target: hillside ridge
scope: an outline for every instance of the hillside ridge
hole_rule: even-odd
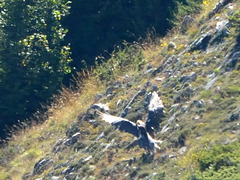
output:
[[[157,179],[161,180],[176,179],[202,180],[207,179],[238,179],[240,175],[240,95],[240,51],[239,32],[236,19],[240,6],[240,2],[236,0],[209,0],[203,1],[201,14],[185,16],[181,23],[165,37],[152,39],[148,38],[143,42],[138,42],[131,44],[125,42],[125,46],[112,53],[111,57],[107,62],[97,65],[96,69],[87,72],[83,71],[76,80],[77,87],[73,89],[63,88],[61,95],[55,97],[55,101],[48,109],[48,118],[45,122],[24,128],[13,137],[6,146],[0,149],[0,179],[7,180],[27,179],[34,180],[121,179]],[[137,145],[126,149],[135,139],[133,135],[116,129],[96,115],[96,108],[103,112],[116,116],[121,116],[135,123],[140,119],[144,121],[148,119],[150,96],[155,91],[161,100],[164,107],[164,113],[158,114],[160,128],[154,132],[154,138],[164,141],[159,145],[161,149],[155,152],[149,152]]]

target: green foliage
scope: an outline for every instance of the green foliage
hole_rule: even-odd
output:
[[[0,25],[0,37],[1,41],[0,54],[0,90],[2,94],[0,98],[1,103],[0,108],[0,122],[1,126],[6,125],[11,125],[17,122],[17,120],[22,120],[24,119],[41,107],[40,102],[45,102],[59,87],[64,75],[71,72],[70,68],[68,64],[71,62],[69,45],[63,45],[64,37],[68,31],[61,26],[61,17],[68,15],[69,5],[70,1],[64,0],[32,0],[28,1],[22,0],[7,0],[1,2]]]
[[[240,155],[239,151],[240,145],[239,141],[234,143],[226,145],[214,145],[212,148],[208,149],[206,148],[199,153],[198,156],[198,162],[200,170],[195,176],[195,179],[201,180],[206,179],[238,179],[240,174]]]
[[[3,180],[7,180],[9,178],[6,172],[4,171],[0,171],[0,179]]]
[[[211,97],[212,96],[212,92],[209,90],[205,90],[200,93],[200,98],[203,99],[207,99]]]
[[[233,16],[231,16],[229,19],[230,19],[230,21],[232,21],[234,23],[235,26],[238,26],[239,29],[239,24],[240,24],[240,11],[238,11],[234,13]],[[239,30],[240,30],[240,29]]]
[[[226,88],[226,92],[232,95],[237,94],[239,94],[240,92],[240,87],[236,85],[234,86],[229,86]]]
[[[236,11],[233,15],[232,17],[231,15],[229,19],[236,28],[236,31],[238,35],[238,36],[237,40],[239,45],[240,41],[240,11]]]
[[[179,20],[183,18],[184,15],[189,14],[194,12],[195,13],[200,11],[201,10],[201,6],[200,6],[202,2],[202,0],[179,0],[177,1],[178,7],[178,8],[176,12],[175,13],[175,19],[172,20],[174,24],[180,23],[179,22]]]
[[[169,1],[161,0],[154,0],[150,1],[142,0],[133,0],[129,1],[123,0],[114,1],[94,0],[73,0],[71,11],[71,14],[66,18],[65,22],[70,32],[67,36],[68,41],[71,42],[72,51],[73,51],[74,66],[78,67],[82,67],[81,60],[85,59],[88,65],[94,65],[94,58],[102,53],[105,57],[109,55],[107,52],[114,50],[114,45],[121,45],[123,40],[130,42],[136,41],[141,37],[146,37],[146,33],[154,29],[155,33],[162,36],[166,34],[169,29],[171,29],[173,22],[176,24],[176,19],[180,19],[184,15],[194,11],[195,13],[199,8],[203,0],[167,0]]]
[[[123,0],[117,1],[102,1],[92,0],[88,1],[80,0],[73,0],[69,17],[70,1],[66,0],[2,0],[0,3],[0,75],[0,89],[1,93],[0,102],[0,126],[8,125],[10,126],[28,117],[38,109],[41,108],[40,103],[46,103],[54,92],[56,93],[65,74],[71,73],[70,62],[71,66],[82,67],[82,59],[86,60],[87,65],[95,65],[95,57],[101,54],[108,58],[110,53],[104,54],[104,52],[110,52],[114,49],[114,45],[121,45],[124,40],[131,42],[145,36],[149,29],[155,29],[157,34],[164,35],[171,28],[173,24],[171,20],[177,17],[193,11],[199,2],[191,0],[171,0],[167,1],[161,0],[147,1],[139,0],[127,1]],[[139,70],[145,62],[141,54],[141,50],[136,52],[136,48],[132,46],[125,49],[121,49],[110,58],[110,63],[105,64],[97,69],[97,76],[101,79],[108,80],[131,64],[131,68]],[[70,32],[67,38],[67,42],[71,42],[71,50],[69,45],[64,39],[68,31],[62,25],[62,19]],[[75,61],[71,63],[70,50],[74,51],[72,56]],[[188,6],[192,8],[179,12]]]
[[[125,48],[120,48],[117,52],[113,52],[111,58],[106,62],[100,64],[97,60],[96,62],[97,66],[96,71],[96,76],[101,80],[107,81],[113,78],[117,77],[118,73],[121,73],[122,71],[127,72],[128,69],[139,70],[140,70],[143,65],[144,63],[145,65],[145,61],[142,54],[142,50],[133,45],[128,46],[125,42],[124,47]]]

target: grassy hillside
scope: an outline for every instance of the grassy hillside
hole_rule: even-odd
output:
[[[161,38],[150,36],[144,41],[133,44],[125,44],[125,48],[116,50],[108,61],[98,66],[89,72],[82,72],[76,80],[77,87],[70,89],[63,88],[60,96],[55,97],[54,103],[48,108],[48,112],[43,115],[36,114],[35,118],[39,119],[39,123],[29,127],[25,124],[0,152],[0,179],[6,180],[31,179],[68,179],[171,179],[204,179],[239,179],[240,175],[240,124],[240,60],[240,47],[237,42],[238,32],[234,23],[227,23],[240,7],[240,1],[234,0],[223,6],[219,5],[217,0],[203,1],[201,13],[191,16],[189,21],[183,21],[184,26],[180,24],[165,37]],[[112,115],[120,115],[126,106],[137,93],[144,89],[144,93],[135,98],[127,114],[126,118],[134,122],[138,119],[146,120],[147,114],[145,103],[147,93],[156,90],[160,93],[165,109],[165,115],[160,130],[154,138],[164,140],[160,151],[153,154],[149,154],[138,146],[128,150],[124,148],[133,141],[134,137],[126,133],[121,132],[92,115],[90,107],[95,103],[108,104]],[[45,122],[40,121],[47,117]]]

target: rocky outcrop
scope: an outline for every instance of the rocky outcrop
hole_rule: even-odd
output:
[[[222,9],[225,7],[223,6],[225,6],[233,0],[220,0],[219,3],[217,3],[213,10],[208,14],[209,20],[211,18]]]
[[[38,161],[34,166],[33,175],[41,174],[46,170],[51,167],[54,163],[54,160],[52,158],[46,157],[47,158],[43,158]]]

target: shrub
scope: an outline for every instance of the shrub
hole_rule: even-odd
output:
[[[239,178],[240,173],[239,169],[240,165],[240,159],[239,161],[240,156],[239,151],[240,145],[239,141],[234,143],[226,145],[215,145],[209,149],[206,148],[199,153],[198,160],[198,162],[200,170],[196,175],[196,179],[227,179],[237,179],[238,176]]]

